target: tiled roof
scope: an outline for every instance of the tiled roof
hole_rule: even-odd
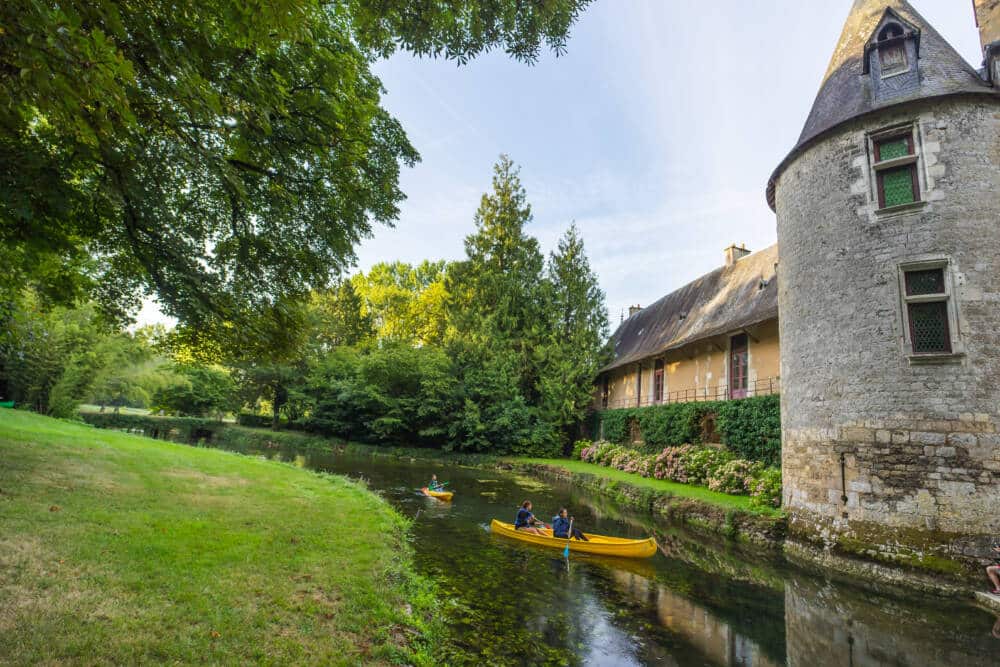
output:
[[[625,320],[610,339],[616,357],[602,370],[606,371],[662,353],[713,336],[739,330],[778,317],[776,267],[778,260],[777,244],[741,259],[733,265],[721,267],[672,292]]]

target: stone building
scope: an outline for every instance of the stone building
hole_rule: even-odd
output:
[[[766,199],[776,212],[780,255],[778,297],[780,312],[784,504],[791,516],[790,535],[801,544],[814,543],[839,553],[852,553],[944,571],[987,555],[990,537],[1000,533],[1000,105],[998,68],[999,0],[974,0],[986,60],[981,71],[967,63],[906,0],[855,0],[799,140],[772,175]]]
[[[600,371],[595,398],[596,409],[634,407],[673,402],[717,400],[775,393],[779,391],[778,303],[775,270],[778,259],[776,245],[755,253],[733,245],[725,250],[725,265],[665,296],[647,308],[635,308],[610,339],[615,358]]]

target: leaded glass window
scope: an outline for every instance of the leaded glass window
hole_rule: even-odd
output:
[[[878,144],[879,148],[879,153],[878,160],[883,161],[905,156],[910,154],[910,150],[908,137],[899,137],[899,138],[883,141]]]
[[[912,169],[911,165],[896,169],[888,170],[880,173],[883,197],[882,207],[891,207],[911,203],[915,201]]]
[[[875,162],[874,167],[876,174],[879,208],[889,208],[913,203],[919,201],[919,190],[916,167],[917,165],[912,132],[901,135],[897,134],[884,139],[879,139],[874,142]]]
[[[948,322],[947,301],[936,301],[923,303],[912,303],[908,305],[913,354],[942,353],[951,352]]]
[[[903,270],[902,283],[910,347],[914,355],[948,354],[953,351],[950,325],[951,319],[951,303],[946,271],[946,266],[943,262],[937,265],[925,266],[915,266],[910,270]]]
[[[944,294],[945,292],[943,269],[938,268],[928,270],[908,271],[905,275],[906,294],[909,296],[935,294]]]

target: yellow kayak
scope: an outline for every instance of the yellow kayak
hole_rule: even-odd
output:
[[[423,487],[421,490],[426,496],[433,497],[443,501],[451,501],[453,496],[453,492],[431,491],[428,487]]]
[[[588,541],[569,540],[569,547],[571,552],[595,554],[631,558],[646,558],[654,555],[657,550],[656,542],[652,537],[644,539],[629,539],[587,534]],[[553,538],[551,529],[541,529],[546,534],[542,535],[514,529],[514,525],[493,519],[491,523],[491,532],[542,546],[564,549],[567,544],[566,538]]]

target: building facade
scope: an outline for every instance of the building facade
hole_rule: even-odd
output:
[[[721,400],[776,393],[780,387],[776,266],[778,257],[776,245],[755,253],[734,245],[726,249],[724,265],[671,293],[646,308],[633,308],[611,339],[615,359],[600,371],[595,398],[595,409],[611,409],[690,401]]]
[[[1000,101],[996,75],[996,41],[1000,18],[996,0],[975,0],[986,60],[981,71],[970,65],[904,0],[856,0],[798,143],[772,175],[766,196],[777,217],[780,258],[778,291],[781,349],[784,505],[791,515],[790,536],[832,549],[917,565],[972,561],[988,554],[989,541],[1000,529],[1000,191]]]

